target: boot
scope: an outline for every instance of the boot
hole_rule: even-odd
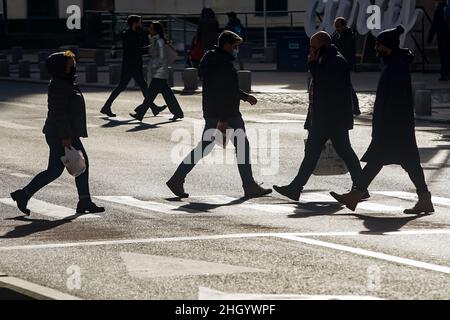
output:
[[[418,193],[418,201],[413,208],[404,210],[405,215],[406,214],[413,214],[415,215],[423,213],[426,214],[432,213],[434,212],[434,208],[431,199],[431,194],[430,192],[426,192],[424,193]]]
[[[113,113],[110,106],[105,105],[100,111],[102,114],[108,115],[106,116],[110,117],[116,117],[116,114]]]
[[[105,208],[103,207],[99,207],[94,203],[93,203],[91,199],[83,199],[78,202],[76,212],[77,214],[96,213],[100,213],[105,211]]]
[[[294,201],[299,201],[301,193],[303,189],[304,188],[298,188],[291,185],[283,186],[278,186],[274,185],[273,187],[275,191],[276,191],[282,195]]]
[[[272,193],[272,189],[267,189],[263,188],[258,184],[255,181],[252,185],[245,187],[244,188],[244,193],[246,198],[255,198],[264,196],[269,194]]]
[[[182,198],[187,198],[190,196],[184,190],[184,181],[172,177],[169,181],[165,182],[168,187],[177,197]]]
[[[19,210],[26,215],[30,215],[30,211],[31,210],[27,209],[27,205],[30,198],[23,189],[20,189],[10,194],[12,198],[17,204]]]
[[[371,196],[369,192],[367,191],[369,190],[365,190],[364,194],[363,192],[362,200],[366,200],[370,198]],[[357,189],[356,185],[355,187],[354,185],[351,190],[352,191],[356,191]]]
[[[340,203],[345,205],[346,207],[352,211],[355,211],[356,208],[358,203],[361,202],[364,192],[358,191],[359,190],[354,190],[346,194],[340,195],[334,192],[330,192],[330,195],[334,198]]]

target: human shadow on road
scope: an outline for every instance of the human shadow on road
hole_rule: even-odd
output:
[[[238,199],[236,199],[227,203],[219,204],[215,204],[200,202],[190,202],[181,206],[177,207],[179,208],[174,209],[174,211],[179,211],[191,213],[206,213],[211,211],[220,207],[225,207],[237,205],[241,204],[251,199],[252,198],[242,197]],[[179,199],[177,198],[170,198],[173,199]]]
[[[363,221],[363,225],[366,227],[367,231],[361,231],[360,234],[382,235],[388,232],[398,231],[411,222],[417,219],[422,218],[428,216],[426,215],[403,216],[401,217],[389,217],[369,216],[361,214],[344,214],[348,216],[353,216]]]
[[[338,212],[343,209],[342,205],[338,203],[326,202],[317,202],[301,203],[293,202],[289,204],[293,204],[297,205],[292,215],[288,215],[288,218],[306,218],[324,215],[330,215]]]
[[[21,217],[9,218],[4,220],[13,220],[27,222],[32,222],[29,224],[16,226],[12,231],[10,231],[4,235],[0,236],[0,238],[6,239],[9,238],[19,238],[28,236],[32,234],[41,232],[49,230],[71,222],[77,217],[75,216],[60,220],[49,220],[33,219],[22,216]]]
[[[161,125],[173,123],[173,121],[164,121],[154,124],[142,123],[133,128],[126,131],[127,132],[137,132],[146,130],[150,129],[154,129],[159,127]]]

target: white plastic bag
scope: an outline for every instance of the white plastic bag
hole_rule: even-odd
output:
[[[61,157],[61,160],[69,173],[70,174],[75,177],[77,177],[84,173],[86,170],[86,162],[82,152],[72,147],[69,148],[65,147],[65,156]]]
[[[336,152],[330,139],[324,146],[320,157],[316,167],[313,173],[314,175],[319,176],[345,175],[348,171],[347,167],[345,163],[339,156]]]

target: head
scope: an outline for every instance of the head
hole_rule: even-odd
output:
[[[134,30],[132,31],[137,31],[141,29],[142,27],[142,20],[140,16],[134,15],[130,15],[127,19],[127,23],[130,29]]]
[[[76,58],[72,51],[61,52],[55,53],[49,56],[46,61],[46,66],[49,73],[54,79],[73,79],[76,73]]]
[[[382,58],[390,56],[394,50],[399,49],[400,43],[400,37],[405,31],[404,26],[400,25],[395,28],[386,30],[382,32],[376,37],[376,41],[375,50],[379,58]]]
[[[338,33],[342,33],[346,30],[347,26],[347,22],[345,18],[341,17],[337,17],[334,24],[336,30]]]
[[[159,34],[160,38],[165,39],[164,33],[164,29],[162,24],[158,21],[152,21],[149,27],[149,32],[151,36],[155,36]]]
[[[239,45],[243,40],[240,36],[233,32],[227,30],[222,32],[219,36],[218,41],[218,46],[227,52],[235,56],[239,49]]]
[[[66,74],[74,76],[76,72],[76,57],[75,55],[71,50],[64,52],[64,56],[68,59],[67,60],[65,64],[65,72]]]
[[[228,12],[227,15],[229,20],[235,20],[237,19],[237,15],[236,12],[232,11],[230,12]]]
[[[330,46],[332,42],[330,35],[326,32],[324,31],[320,31],[313,35],[310,40],[310,49],[311,53],[315,53],[320,50],[324,48],[326,48]]]
[[[201,14],[201,19],[215,19],[216,17],[215,12],[210,8],[203,8]]]

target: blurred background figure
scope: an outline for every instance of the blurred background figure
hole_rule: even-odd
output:
[[[229,19],[227,24],[224,29],[227,30],[231,31],[237,34],[243,39],[245,40],[245,29],[242,24],[240,20],[237,16],[236,12],[231,11],[227,13],[228,19]],[[240,54],[238,54],[237,59],[237,61],[239,65],[240,70],[244,70],[244,65]]]
[[[204,8],[201,13],[200,19],[197,32],[197,37],[200,42],[202,46],[202,51],[205,52],[214,48],[217,43],[217,41],[220,29],[218,20],[217,20],[215,12],[210,8]]]
[[[448,81],[450,77],[450,10],[446,0],[434,0],[436,7],[433,20],[432,26],[429,33],[428,38],[429,45],[433,40],[434,36],[437,35],[438,45],[439,54],[441,63],[441,74],[440,81]]]

